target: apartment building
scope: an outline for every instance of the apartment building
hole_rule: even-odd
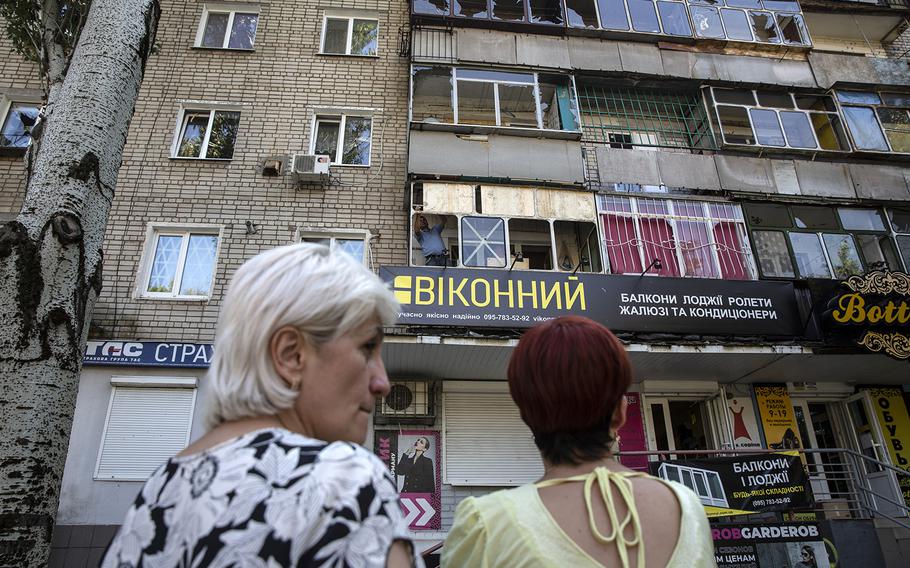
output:
[[[236,266],[263,249],[302,240],[320,241],[356,256],[390,282],[403,306],[400,325],[388,332],[385,358],[394,390],[378,403],[370,443],[405,485],[404,448],[423,442],[433,466],[433,484],[404,494],[406,515],[422,550],[443,540],[460,499],[533,480],[543,471],[531,438],[506,392],[506,363],[523,329],[555,315],[579,312],[611,326],[628,346],[637,375],[620,444],[626,464],[644,469],[663,452],[784,447],[773,412],[782,411],[799,448],[847,448],[867,457],[864,479],[895,503],[877,506],[894,518],[905,518],[900,475],[879,464],[903,467],[893,441],[904,442],[882,424],[881,400],[906,417],[907,361],[858,346],[853,336],[832,330],[826,310],[839,281],[868,271],[910,271],[910,92],[908,6],[901,1],[802,0],[486,0],[186,2],[163,0],[158,53],[150,61],[130,131],[106,239],[105,285],[91,325],[54,539],[54,565],[79,566],[98,558],[142,482],[159,463],[204,431],[205,378],[222,292]],[[791,516],[823,523],[845,558],[884,558],[906,544],[892,528],[870,528],[874,496],[840,486],[832,453],[806,454],[817,508]],[[2,133],[0,140],[0,208],[8,217],[18,211],[24,186],[21,156],[41,95],[35,73],[4,45],[0,69]],[[420,230],[437,234],[446,248],[440,255],[427,249]]]

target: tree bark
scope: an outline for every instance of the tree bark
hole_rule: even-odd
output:
[[[158,0],[94,0],[76,49],[59,89],[53,89],[41,133],[33,143],[27,193],[18,219],[0,226],[0,459],[0,566],[33,567],[46,566],[68,445],[90,315],[101,288],[102,243],[126,138],[147,59],[151,51],[160,12]]]

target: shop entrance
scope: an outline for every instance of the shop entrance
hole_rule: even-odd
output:
[[[889,461],[868,393],[862,392],[843,399],[830,401],[793,398],[793,407],[803,447],[807,449],[844,448],[855,450],[870,458],[885,463]],[[835,500],[849,497],[850,488],[845,477],[850,477],[845,471],[844,456],[825,453],[818,454],[810,453],[806,457],[810,472],[810,481],[815,499],[819,501]],[[856,472],[864,478],[867,485],[874,492],[900,502],[900,493],[894,475],[874,462],[863,460],[860,471]],[[888,514],[898,514],[897,508],[882,499],[877,505],[879,510]]]
[[[715,437],[711,414],[707,401],[701,399],[657,398],[648,396],[646,409],[649,449],[653,451],[696,450],[716,449]]]

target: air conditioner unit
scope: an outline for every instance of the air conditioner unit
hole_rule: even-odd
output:
[[[400,423],[433,425],[436,416],[435,407],[436,390],[434,382],[422,380],[392,382],[389,394],[377,400],[374,422],[381,424]]]
[[[326,155],[302,154],[293,154],[291,162],[291,173],[301,178],[317,178],[324,175],[328,175],[331,161],[330,156]]]

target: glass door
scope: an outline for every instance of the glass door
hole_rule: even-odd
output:
[[[861,477],[865,472],[865,481],[860,480],[860,485],[868,487],[871,491],[898,503],[903,501],[895,475],[890,471],[880,466],[876,462],[890,463],[879,426],[872,408],[868,392],[861,392],[848,398],[844,402],[848,424],[847,431],[851,433],[850,442],[854,449],[870,459],[862,461],[861,467],[866,471],[855,472]],[[877,499],[875,495],[870,495],[871,501],[879,511],[892,516],[901,514],[900,509],[884,499]]]
[[[804,399],[793,399],[794,414],[799,430],[804,449],[831,449],[844,446],[836,440],[834,424],[830,412],[832,403],[824,402],[816,402]],[[813,494],[816,500],[828,500],[846,497],[848,492],[845,476],[844,456],[833,453],[820,453],[808,452],[805,457]]]

